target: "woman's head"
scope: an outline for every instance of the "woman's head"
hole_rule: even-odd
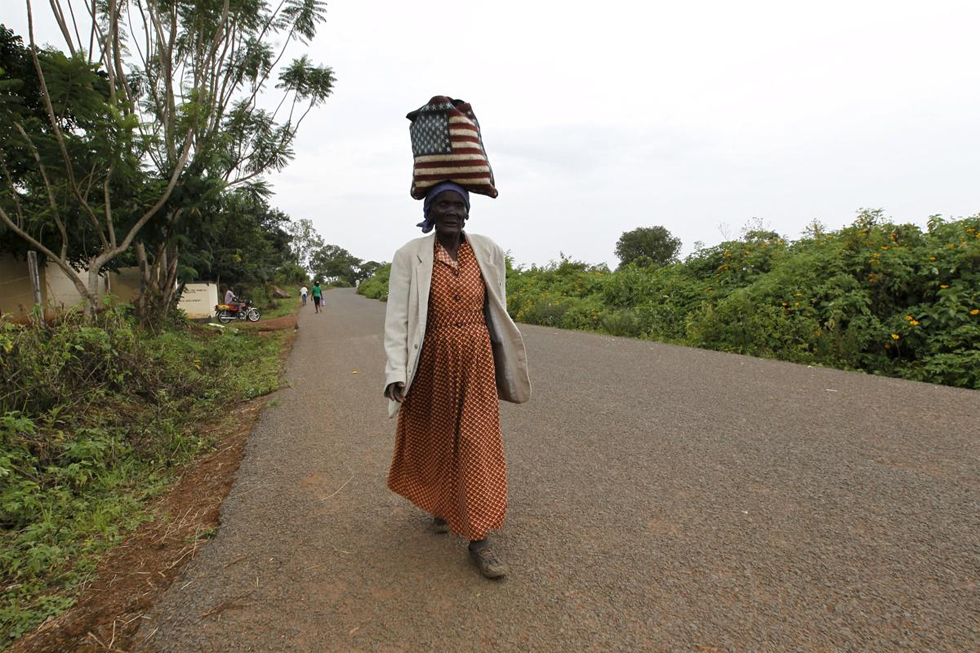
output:
[[[438,222],[442,221],[443,225],[453,230],[461,230],[465,224],[470,206],[469,192],[457,184],[450,182],[443,182],[431,188],[424,200],[423,210],[425,219],[417,225],[422,228],[423,233],[427,233],[437,226]]]

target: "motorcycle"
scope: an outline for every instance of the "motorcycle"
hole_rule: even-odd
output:
[[[226,324],[236,319],[256,322],[260,319],[261,315],[260,311],[252,306],[252,300],[241,300],[240,302],[231,304],[219,304],[215,306],[215,316],[221,323]]]

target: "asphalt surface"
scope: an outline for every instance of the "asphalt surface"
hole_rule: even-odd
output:
[[[304,309],[284,388],[251,436],[235,485],[223,507],[220,532],[170,589],[140,631],[148,649],[169,651],[980,651],[980,393],[672,346],[523,325],[534,391],[530,404],[501,406],[510,488],[508,522],[495,541],[513,573],[501,582],[485,581],[468,560],[463,540],[426,532],[427,517],[385,488],[395,425],[384,413],[382,336],[384,305],[346,291],[325,292],[326,313]]]

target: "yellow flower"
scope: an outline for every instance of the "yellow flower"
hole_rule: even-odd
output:
[[[797,294],[796,292],[796,297],[803,297],[803,294],[799,292]]]
[[[884,245],[880,247],[882,248],[880,249],[887,250],[888,250],[890,246]]]
[[[974,309],[970,311],[971,316],[972,315],[976,315],[980,314],[980,309]]]
[[[782,302],[783,307],[788,306],[788,303],[786,302]]]
[[[905,318],[907,320],[912,320],[914,319],[912,315],[906,315]]]
[[[929,260],[933,262],[936,261],[936,257],[935,256],[931,256]]]
[[[891,336],[892,339],[896,340],[900,339],[900,335],[892,333]]]
[[[909,322],[911,326],[917,326],[920,324],[919,321],[915,320],[912,320]]]
[[[949,285],[945,284],[940,284],[940,288],[942,289],[946,289],[949,288]]]

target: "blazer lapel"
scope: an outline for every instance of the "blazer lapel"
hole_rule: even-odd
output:
[[[420,241],[420,248],[416,251],[417,262],[415,268],[418,308],[420,320],[423,330],[426,321],[434,257],[434,234]]]

